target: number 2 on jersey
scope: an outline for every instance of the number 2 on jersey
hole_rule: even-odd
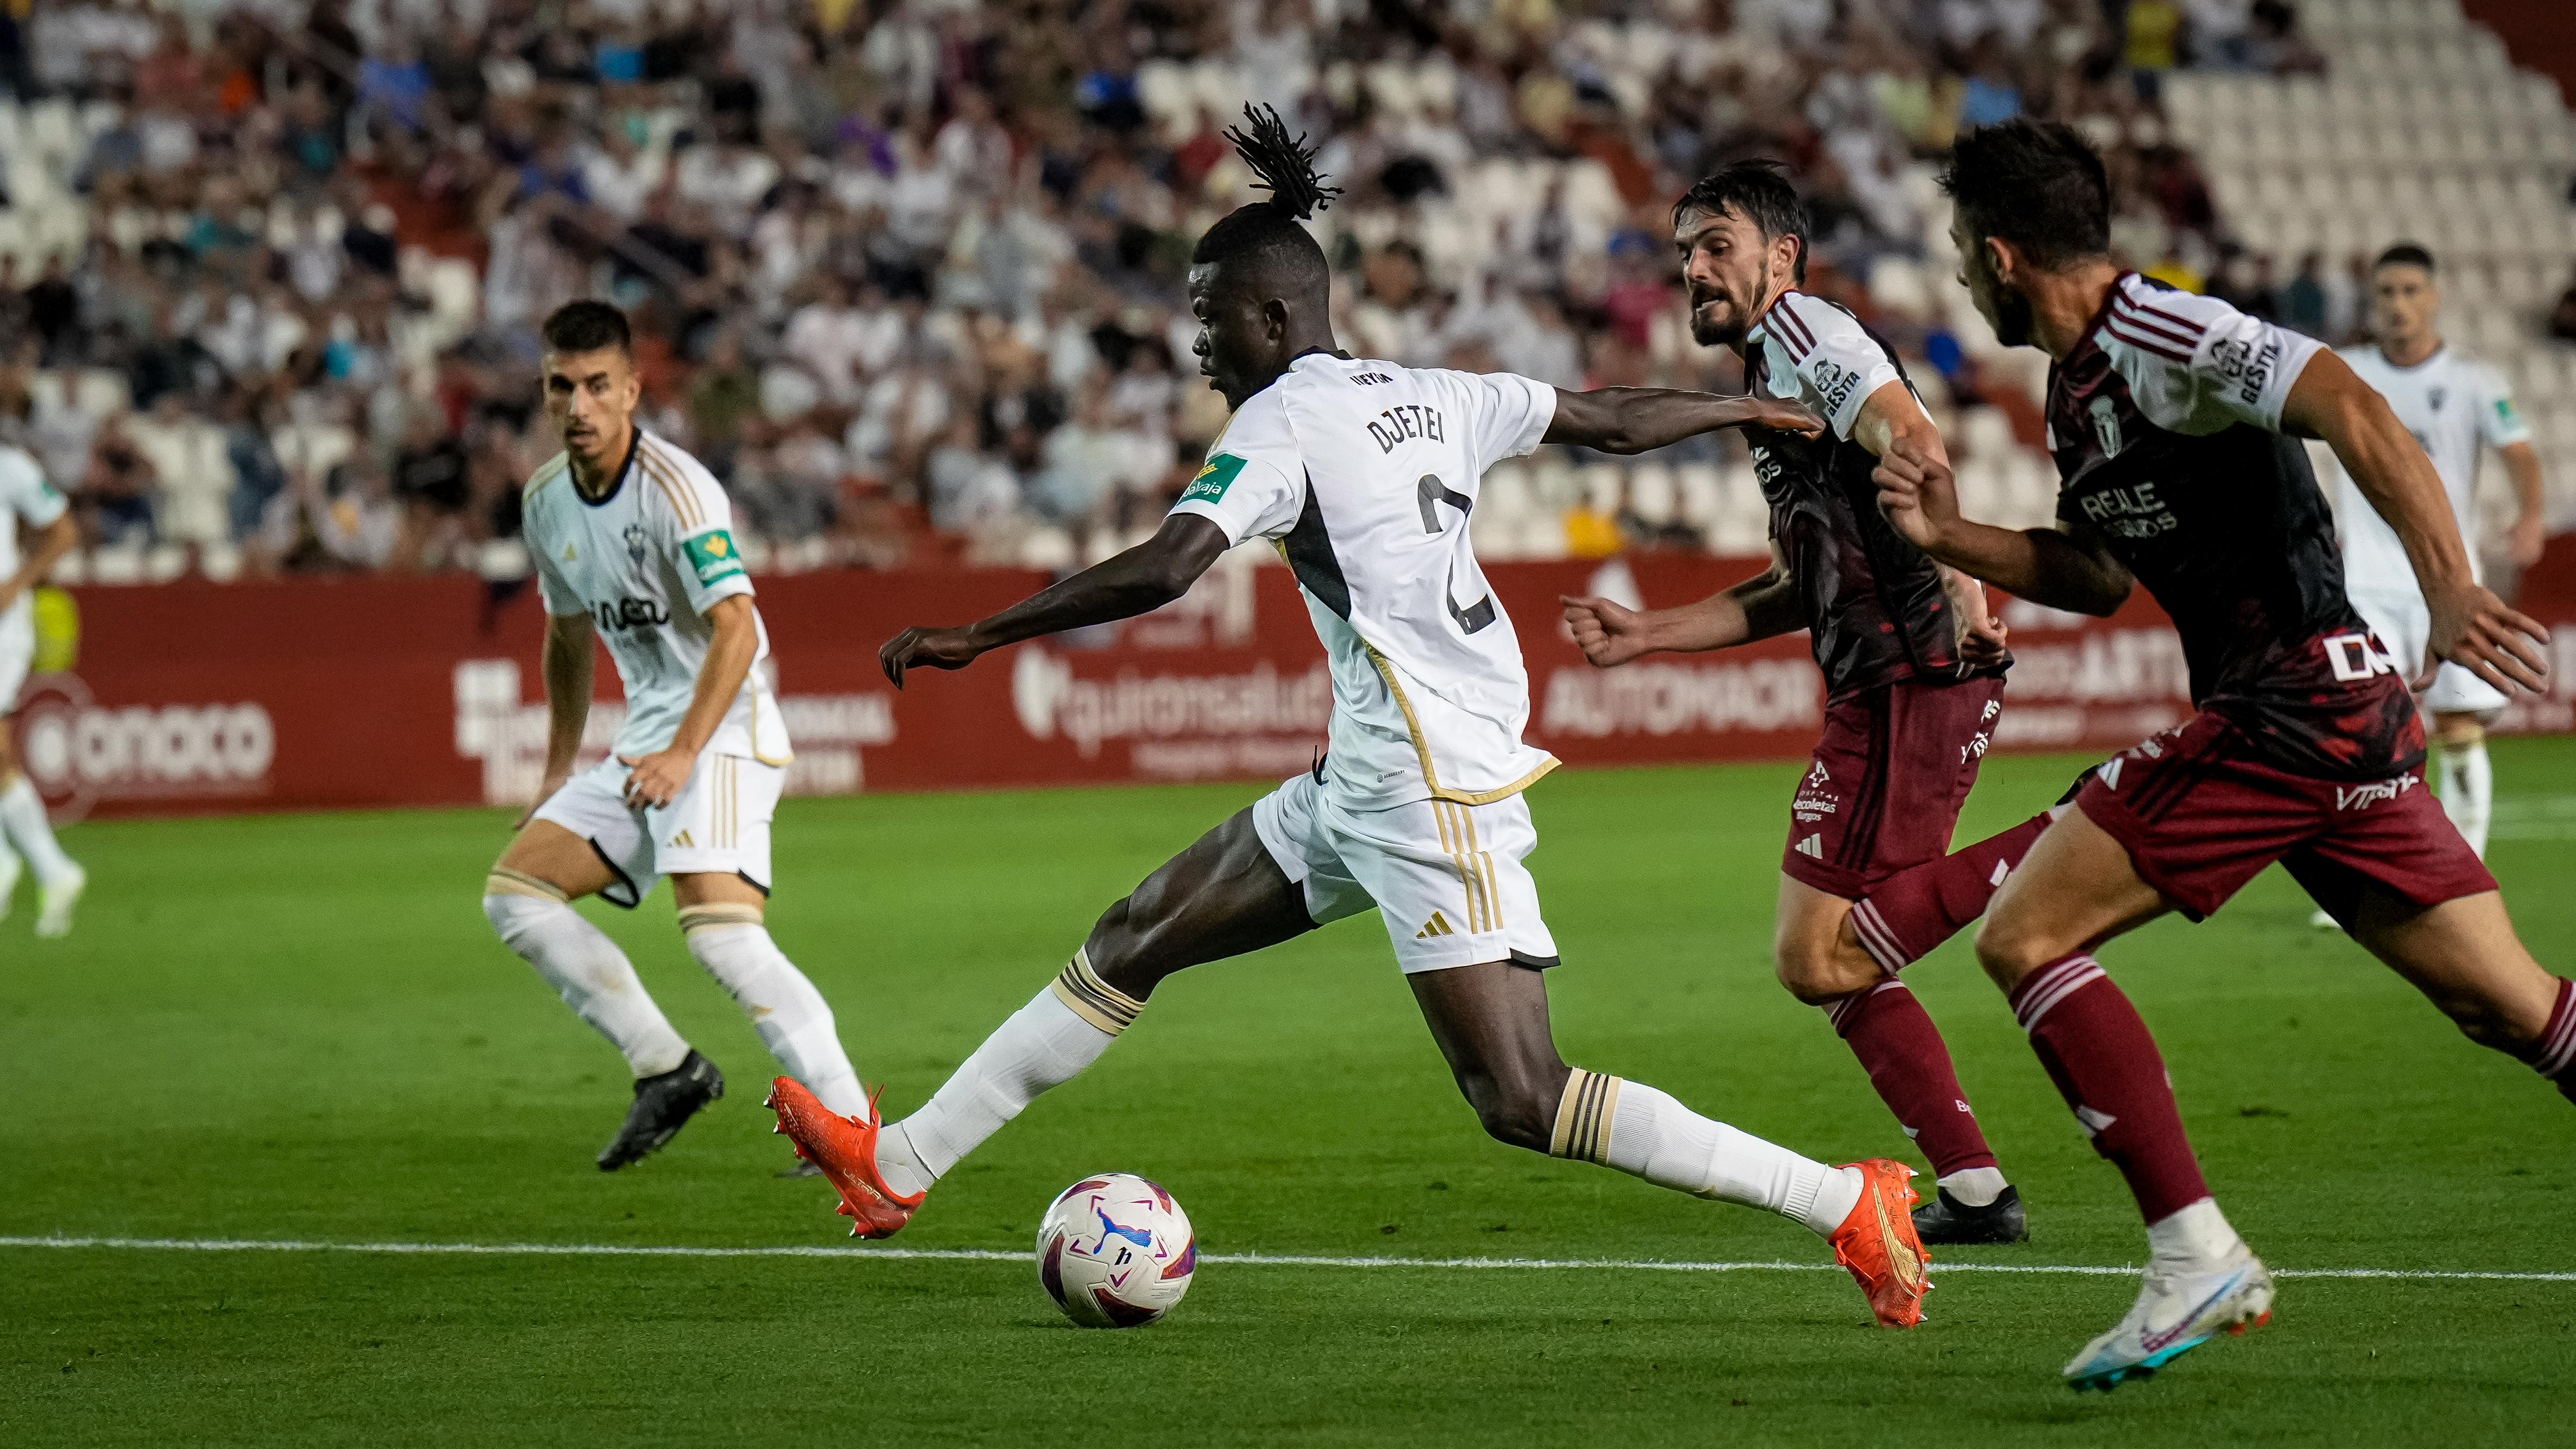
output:
[[[1473,500],[1448,488],[1436,475],[1424,474],[1417,482],[1417,496],[1426,533],[1437,534],[1443,531],[1437,506],[1444,504],[1456,509],[1463,520],[1472,512]],[[1454,602],[1454,558],[1443,591],[1444,604],[1465,633],[1473,634],[1490,625],[1496,617],[1496,609],[1490,593],[1463,610]]]

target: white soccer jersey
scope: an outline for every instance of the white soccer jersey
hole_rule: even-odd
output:
[[[1467,525],[1487,466],[1534,450],[1555,414],[1554,389],[1511,374],[1479,375],[1312,353],[1241,406],[1173,511],[1210,517],[1233,543],[1256,537],[1276,541],[1298,578],[1329,659],[1335,691],[1325,780],[1330,797],[1348,809],[1377,810],[1431,798],[1478,805],[1518,793],[1557,762],[1521,739],[1529,711],[1528,680],[1513,624],[1495,600],[1471,549]]]
[[[1901,374],[1882,348],[1852,314],[1833,304],[1793,290],[1782,293],[1766,311],[1752,338],[1763,348],[1762,380],[1769,396],[1800,402],[1825,417],[1835,438],[1847,441],[1868,398],[1887,383],[1901,381]]]
[[[47,527],[66,512],[66,499],[48,482],[33,457],[19,447],[0,445],[0,579],[14,575],[24,558],[20,537],[21,528]],[[33,644],[32,590],[22,593],[0,617],[0,641],[26,640]],[[0,709],[6,709],[9,700],[0,697]]]
[[[629,759],[667,747],[687,712],[713,631],[705,611],[723,598],[754,593],[730,534],[730,503],[718,482],[690,455],[639,427],[616,485],[604,500],[592,501],[579,494],[566,455],[559,454],[538,469],[527,486],[522,534],[535,561],[546,610],[553,615],[589,614],[616,664],[626,696],[627,716],[611,748]],[[747,756],[778,766],[792,758],[786,730],[756,661],[768,658],[767,634],[754,615],[760,639],[754,669],[707,748],[711,754]]]
[[[2475,541],[2474,490],[2484,447],[2506,447],[2530,439],[2529,429],[2516,410],[2504,379],[2490,367],[2445,345],[2415,367],[2402,368],[2390,363],[2375,345],[2340,349],[2339,354],[2389,403],[2393,412],[2424,449],[2442,480],[2464,540],[2469,540],[2473,573],[2483,576]],[[2339,465],[2335,470],[2335,501],[2350,591],[2420,598],[2420,589],[2400,540]]]

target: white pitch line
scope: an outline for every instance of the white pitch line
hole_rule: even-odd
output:
[[[210,1252],[334,1252],[391,1255],[876,1259],[910,1261],[1029,1262],[1028,1253],[986,1249],[929,1249],[791,1245],[735,1247],[670,1245],[369,1242],[44,1236],[0,1236],[0,1248],[86,1249]],[[1837,1265],[1811,1262],[1497,1258],[1448,1258],[1201,1253],[1200,1261],[1222,1265],[1370,1269],[1604,1270],[1714,1273],[1759,1271],[1834,1272]],[[2576,1272],[2453,1271],[2370,1268],[2274,1269],[2274,1277],[2453,1281],[2576,1282]],[[2129,1277],[2141,1271],[2136,1265],[2095,1265],[1937,1262],[1936,1274],[1965,1273]]]

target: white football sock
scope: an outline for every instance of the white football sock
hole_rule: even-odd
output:
[[[539,888],[494,876],[495,889],[482,898],[484,910],[503,942],[529,962],[575,1011],[617,1046],[638,1078],[674,1070],[685,1059],[689,1046],[667,1021],[616,944],[562,900],[528,892]]]
[[[759,919],[759,908],[746,906],[685,908],[679,915],[691,955],[726,988],[750,1018],[759,1036],[789,1076],[806,1086],[827,1109],[841,1115],[862,1115],[867,1109],[867,1096],[837,1036],[833,1011],[807,977],[781,952]]]
[[[1046,1090],[1071,1079],[1098,1059],[1144,1006],[1103,983],[1079,952],[1063,973],[997,1029],[920,1109],[880,1134],[878,1165],[889,1186],[902,1195],[922,1191]]]
[[[2188,1270],[2214,1267],[2244,1245],[2212,1198],[2201,1198],[2148,1227],[2152,1258]]]
[[[23,774],[17,774],[0,794],[0,833],[28,864],[40,885],[58,885],[79,876],[80,868],[62,851],[55,838],[41,798]]]
[[[1668,1094],[1645,1084],[1575,1069],[1560,1104],[1550,1155],[1592,1161],[1695,1196],[1756,1206],[1797,1220],[1829,1238],[1859,1202],[1866,1180],[1857,1168],[1833,1168],[1691,1111]]]
[[[2469,845],[2482,859],[2487,845],[2492,807],[2493,781],[2492,766],[2484,738],[2464,745],[2441,744],[2438,748],[2440,796],[2444,810]]]
[[[1968,1168],[1938,1179],[1937,1188],[1948,1193],[1963,1206],[1975,1208],[1991,1205],[2008,1184],[2006,1179],[1997,1167]]]

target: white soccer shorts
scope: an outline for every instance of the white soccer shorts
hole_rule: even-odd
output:
[[[601,895],[612,904],[632,908],[650,894],[662,876],[705,873],[739,875],[766,893],[771,885],[771,822],[784,785],[785,770],[750,758],[702,753],[688,783],[667,806],[656,809],[630,808],[622,793],[632,769],[613,755],[574,777],[539,807],[535,815],[584,837],[621,878]]]
[[[2430,634],[2429,611],[2419,593],[2354,589],[2349,599],[2410,677],[2424,657]],[[2458,665],[2443,660],[2438,667],[2432,686],[2419,698],[2423,708],[2435,713],[2486,714],[2504,709],[2509,700],[2494,687]]]
[[[1509,959],[1538,969],[1557,965],[1557,950],[1543,918],[1534,881],[1523,863],[1537,841],[1525,797],[1517,794],[1482,806],[1428,799],[1378,811],[1349,811],[1331,802],[1313,775],[1301,773],[1255,804],[1252,818],[1263,843],[1289,879],[1303,886],[1309,915],[1320,925],[1377,907],[1402,970],[1410,974]]]
[[[36,641],[31,612],[21,610],[14,623],[0,622],[0,718],[15,712],[22,688],[31,668]]]

